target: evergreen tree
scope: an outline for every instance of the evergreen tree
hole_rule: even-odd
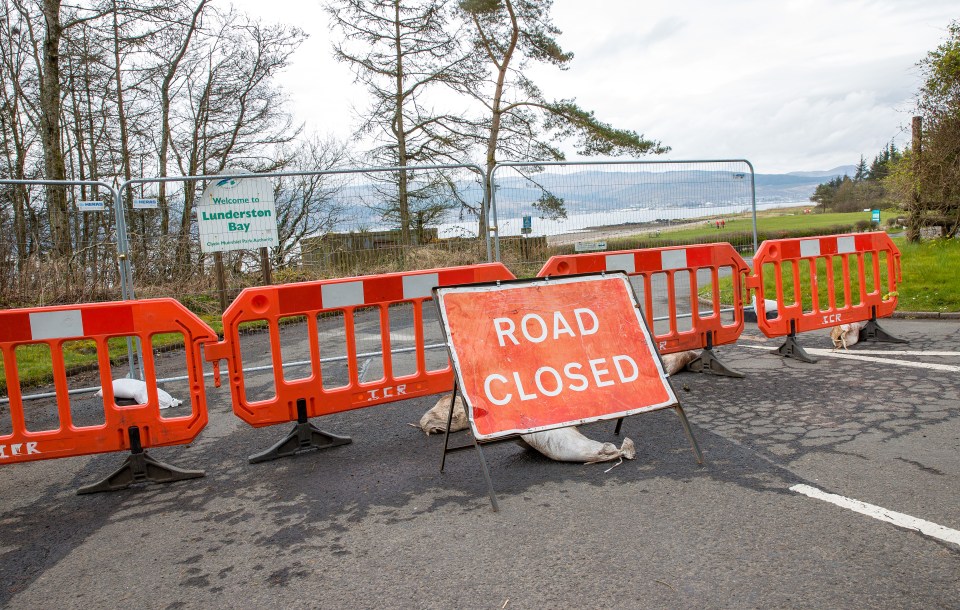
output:
[[[374,146],[367,156],[374,165],[401,167],[462,162],[471,143],[464,133],[465,123],[456,113],[436,111],[424,98],[439,85],[458,86],[471,78],[475,70],[474,58],[460,44],[461,34],[452,22],[447,0],[331,0],[326,9],[343,38],[333,46],[335,58],[352,66],[357,82],[364,84],[370,96],[370,105],[362,111],[362,123],[356,135],[372,136]],[[413,243],[415,225],[436,220],[455,204],[445,203],[439,193],[454,182],[436,173],[417,177],[404,170],[384,178],[372,208],[387,222],[400,228],[402,244]]]
[[[861,155],[860,160],[856,167],[854,178],[853,177],[854,182],[858,183],[862,181],[866,178],[868,174],[868,170],[865,159],[863,155]]]
[[[564,155],[559,146],[560,142],[572,138],[578,153],[589,155],[629,155],[660,154],[670,150],[659,142],[647,139],[633,130],[616,128],[599,120],[591,111],[581,108],[574,99],[549,100],[531,79],[527,68],[533,63],[549,64],[562,70],[568,68],[574,54],[563,49],[556,38],[561,32],[551,21],[552,0],[460,0],[459,7],[472,30],[472,42],[476,55],[485,62],[479,77],[465,82],[459,89],[479,102],[485,114],[474,122],[476,138],[485,149],[485,164],[488,174],[498,161],[519,160],[564,160]],[[565,213],[561,200],[544,191],[538,209],[558,217]],[[486,226],[486,219],[481,217],[481,230]]]

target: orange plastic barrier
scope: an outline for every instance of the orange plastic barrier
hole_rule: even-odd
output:
[[[0,311],[0,343],[9,398],[12,434],[0,436],[0,464],[127,450],[144,457],[143,448],[191,443],[207,423],[201,344],[218,340],[216,334],[201,320],[174,299],[153,299],[149,300],[36,308]],[[59,428],[50,430],[29,431],[26,421],[15,352],[17,346],[43,343],[50,349],[56,394]],[[104,396],[104,424],[81,427],[74,422],[71,412],[63,350],[64,342],[91,339],[97,348],[100,378]],[[189,416],[164,418],[160,416],[151,337],[160,333],[181,333],[184,337],[191,398],[194,409]],[[148,396],[147,404],[128,406],[117,405],[113,392],[108,340],[112,337],[138,337],[143,345],[143,367]]]
[[[885,231],[795,239],[768,240],[763,243],[754,257],[754,272],[747,280],[747,287],[756,295],[758,326],[767,337],[795,337],[796,333],[832,327],[847,323],[870,321],[868,328],[861,332],[861,339],[903,342],[888,335],[876,326],[876,318],[890,316],[897,306],[897,287],[901,279],[900,252]],[[771,319],[765,319],[765,299],[777,300],[777,316]],[[775,284],[775,294],[768,294],[766,285],[772,272]],[[794,344],[799,353],[782,353],[803,360],[812,360]],[[841,290],[837,290],[835,267],[839,267]],[[805,309],[803,302],[805,296],[809,302]]]
[[[733,343],[740,337],[744,327],[743,304],[743,278],[749,271],[749,267],[733,246],[727,243],[710,244],[556,256],[549,259],[537,277],[553,276],[610,271],[624,271],[629,275],[642,277],[645,316],[661,355],[695,349],[705,349],[705,357],[691,366],[692,370],[725,375],[741,376],[720,363],[712,352],[714,346]],[[709,309],[703,306],[691,307],[691,327],[687,330],[679,330],[677,303],[678,290],[688,289],[690,303],[699,303],[699,288],[698,277],[701,272],[709,272],[712,289]],[[665,278],[668,303],[666,311],[669,326],[665,331],[657,332],[654,326],[653,277],[659,274]],[[732,321],[727,323],[722,320],[719,282],[720,274],[723,268],[728,268],[733,282],[733,296]],[[677,273],[684,273],[689,279],[689,287],[677,287]]]
[[[308,418],[446,391],[454,387],[450,365],[439,371],[426,371],[423,319],[424,301],[432,299],[432,287],[515,279],[513,274],[500,263],[468,266],[251,288],[245,289],[223,314],[224,342],[206,347],[206,358],[212,361],[227,360],[234,411],[241,419],[256,427],[296,421],[303,426]],[[276,391],[274,397],[261,401],[247,400],[240,347],[239,328],[242,323],[263,320],[269,325],[272,370]],[[349,380],[344,387],[323,388],[317,315],[333,311],[343,312]],[[354,312],[359,307],[375,307],[379,309],[384,373],[381,379],[363,383],[358,372]],[[393,376],[388,308],[397,303],[413,303],[417,372],[404,376]],[[288,380],[283,374],[278,321],[290,316],[306,316],[308,326],[311,374],[304,379]],[[320,432],[303,430],[294,448],[312,446],[309,436]],[[340,436],[319,441],[319,447],[350,442]]]

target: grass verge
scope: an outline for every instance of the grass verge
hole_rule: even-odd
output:
[[[949,239],[934,240],[911,244],[901,237],[893,240],[901,253],[902,282],[897,288],[899,311],[952,312],[960,311],[960,282],[956,278],[955,270],[960,266],[960,241]],[[833,270],[834,286],[839,304],[843,305],[846,301],[843,291],[842,258],[835,257]],[[792,278],[793,270],[789,263],[783,265],[785,300],[792,302],[795,298]],[[720,281],[721,300],[726,303],[732,303],[732,282],[728,277]],[[764,271],[765,279],[764,291],[767,295],[776,294],[775,277],[772,271]],[[809,264],[800,264],[799,269],[802,286],[810,286]],[[810,310],[812,302],[811,294],[801,291],[801,300],[805,310]],[[817,267],[818,277],[826,277],[826,265],[824,259],[819,259]],[[881,290],[885,290],[886,282],[885,262],[881,259]],[[819,299],[820,308],[827,308],[827,297],[824,293]],[[856,278],[856,265],[851,258],[851,277]],[[709,298],[709,287],[700,291],[702,297]],[[872,263],[868,255],[865,264],[869,270]],[[873,287],[868,281],[867,289],[872,291]]]

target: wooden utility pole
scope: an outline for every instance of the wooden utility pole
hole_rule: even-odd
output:
[[[227,300],[225,274],[223,262],[222,252],[214,252],[215,272],[221,313],[225,311],[227,307]]]
[[[272,285],[272,280],[271,263],[269,255],[269,249],[266,247],[260,247],[260,253],[262,272],[262,285]]]

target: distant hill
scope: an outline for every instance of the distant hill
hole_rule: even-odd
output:
[[[564,199],[568,204],[579,202],[601,208],[613,209],[622,207],[626,204],[670,207],[696,205],[709,201],[715,204],[742,204],[749,201],[750,195],[749,181],[743,172],[696,170],[636,172],[589,170],[562,174],[547,172],[532,175],[538,184]],[[818,185],[826,179],[821,176],[807,176],[796,174],[755,174],[756,195],[758,203],[771,202],[807,202]],[[518,202],[535,201],[541,192],[527,180],[505,172],[497,176],[499,202],[514,201]],[[825,172],[817,172],[826,176],[835,175]]]
[[[851,177],[855,175],[856,171],[856,166],[852,165],[847,165],[843,166],[839,166],[830,170],[826,171],[789,172],[787,175],[817,178],[824,178],[828,179],[833,177],[846,175]]]
[[[562,200],[569,214],[606,214],[621,215],[624,210],[659,210],[663,217],[684,217],[680,212],[666,210],[684,208],[713,208],[719,212],[748,209],[751,199],[749,173],[734,170],[680,169],[664,169],[624,171],[623,167],[607,166],[560,173],[550,166],[525,178],[510,170],[496,173],[496,198],[498,214],[502,219],[541,214],[533,205],[541,198],[545,190]],[[793,172],[784,174],[754,174],[757,206],[807,205],[817,185],[835,176],[854,172],[855,166],[842,166],[828,171]],[[354,222],[369,229],[382,227],[382,221],[374,208],[382,203],[384,196],[370,183],[346,186],[335,195],[344,209],[349,209]],[[476,181],[459,180],[455,183],[460,200],[480,205],[482,191]],[[448,218],[440,222],[452,223],[462,220],[459,206],[453,206]],[[447,195],[441,194],[438,201],[445,204]]]

